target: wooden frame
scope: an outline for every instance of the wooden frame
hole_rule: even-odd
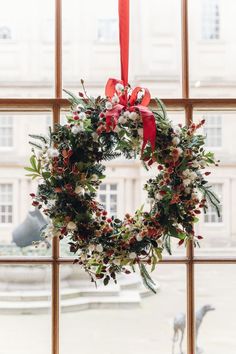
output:
[[[24,99],[4,98],[0,99],[0,111],[24,111],[28,110],[33,111],[52,111],[54,125],[60,121],[60,110],[70,107],[68,101],[62,98],[62,0],[55,0],[55,93],[54,98],[32,99]],[[182,98],[170,99],[162,99],[169,110],[185,110],[186,125],[192,121],[192,115],[194,107],[200,110],[208,108],[212,110],[224,108],[224,110],[236,110],[236,98],[224,99],[225,98],[217,99],[203,99],[199,98],[195,99],[189,97],[189,65],[188,42],[188,0],[182,0],[182,8],[181,12],[182,22]],[[52,354],[59,354],[59,321],[60,305],[59,301],[60,295],[59,289],[60,277],[59,273],[61,265],[74,262],[72,258],[61,258],[59,250],[59,242],[58,238],[53,238],[52,245],[52,257],[0,257],[0,265],[5,264],[47,264],[51,266],[52,270]],[[183,264],[186,268],[187,294],[187,354],[194,354],[195,350],[195,335],[194,300],[195,296],[194,291],[194,268],[195,264],[236,264],[236,257],[195,257],[193,245],[188,244],[186,256],[180,257],[166,257],[162,261],[163,264]]]

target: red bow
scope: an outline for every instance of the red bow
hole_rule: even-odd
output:
[[[142,118],[143,126],[143,136],[142,153],[147,143],[150,142],[153,151],[155,150],[156,130],[155,118],[152,112],[147,107],[150,101],[151,96],[149,90],[145,88],[137,87],[134,89],[130,97],[128,97],[126,88],[124,93],[120,96],[116,89],[116,84],[120,83],[124,86],[123,80],[109,79],[106,85],[105,92],[106,96],[111,100],[116,93],[119,98],[119,103],[115,104],[112,109],[106,111],[106,125],[107,131],[114,130],[117,124],[119,116],[121,115],[122,110],[132,112],[138,111]],[[144,90],[144,94],[142,100],[140,104],[135,104],[138,98],[138,93]]]

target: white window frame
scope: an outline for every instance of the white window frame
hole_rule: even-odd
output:
[[[106,206],[105,208],[107,211],[109,216],[111,216],[113,215],[110,209],[111,209],[111,205],[110,196],[114,194],[115,196],[116,194],[117,199],[115,205],[116,203],[116,210],[115,217],[118,217],[118,208],[119,190],[119,184],[113,181],[109,182],[107,181],[100,184],[102,185],[106,185],[106,190],[98,190],[98,198],[100,203],[102,204],[101,200],[100,202],[100,197],[101,195],[105,195],[106,197],[106,203],[105,201]],[[111,190],[110,187],[112,184],[116,185],[116,190]],[[109,185],[109,188],[107,188],[108,187]]]
[[[2,180],[1,178],[0,183],[0,185],[3,185],[8,184],[12,186],[12,199],[11,203],[12,207],[12,222],[2,223],[0,219],[0,224],[1,228],[5,228],[14,225],[15,219],[15,187],[15,183],[11,181],[3,179],[5,180]],[[0,205],[2,205],[1,203],[0,201]],[[8,203],[7,205],[9,205]]]
[[[223,143],[223,126],[222,122],[223,120],[221,115],[219,114],[210,114],[203,117],[207,120],[206,121],[203,127],[203,134],[206,135],[205,146],[208,148],[206,149],[218,150],[222,149]],[[219,135],[220,143],[217,145],[207,144],[207,140],[209,135],[206,130],[210,130],[215,128],[217,129],[219,128],[220,130],[220,137]],[[219,127],[215,122],[211,122],[208,120],[213,118],[220,118],[220,123]],[[217,135],[216,137],[216,141],[218,139]]]
[[[204,228],[209,227],[213,228],[214,227],[221,227],[225,225],[225,222],[227,218],[225,214],[225,208],[226,202],[225,204],[226,198],[226,182],[225,184],[223,180],[216,180],[212,181],[209,181],[209,184],[214,186],[215,185],[222,185],[222,194],[220,202],[221,206],[221,215],[222,221],[213,222],[209,222],[205,221],[205,218],[206,214],[204,213],[202,213],[202,221],[204,225]],[[217,192],[216,190],[216,194],[217,196]]]
[[[12,126],[11,124],[12,132],[12,145],[8,146],[2,146],[0,141],[0,151],[9,151],[14,149],[15,145],[15,132],[14,121],[14,117],[10,115],[8,115],[0,114],[0,127],[2,127],[1,123],[1,119],[2,117],[11,118],[12,120]]]

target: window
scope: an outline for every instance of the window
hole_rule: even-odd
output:
[[[8,116],[4,116],[0,117],[0,148],[3,147],[12,147],[13,145],[13,118]]]
[[[210,205],[209,204],[208,208],[205,215],[204,213],[204,222],[207,223],[215,223],[213,224],[221,223],[223,219],[222,210],[222,201],[223,185],[220,183],[213,183],[212,186],[214,191],[219,198],[221,203],[220,210],[220,217],[218,217],[216,210]]]
[[[7,40],[12,39],[12,36],[10,28],[9,28],[6,26],[1,26],[0,29],[0,39],[4,39],[2,40],[9,39]]]
[[[118,39],[118,23],[116,19],[100,19],[99,21],[98,19],[97,37],[98,41],[103,42],[109,42],[113,43],[117,41]]]
[[[91,317],[88,321],[89,325],[94,325],[88,333],[83,320],[80,328],[78,328],[79,321],[78,319],[75,325],[71,325],[70,314],[66,315],[66,320],[60,316],[60,295],[61,297],[61,307],[64,311],[64,306],[69,305],[69,311],[87,308],[82,295],[77,303],[72,297],[63,290],[64,284],[68,283],[74,292],[78,293],[78,289],[73,288],[73,283],[67,282],[67,274],[68,269],[73,262],[74,257],[64,257],[60,254],[59,239],[56,237],[52,237],[52,252],[46,257],[31,257],[23,256],[19,258],[14,253],[9,253],[3,257],[0,256],[0,262],[2,268],[0,274],[6,274],[6,269],[5,264],[7,263],[9,268],[12,269],[17,265],[20,269],[16,274],[23,274],[22,278],[24,281],[26,267],[30,268],[30,273],[34,281],[38,287],[37,281],[38,267],[46,269],[42,277],[40,272],[39,277],[43,279],[50,279],[52,292],[51,310],[52,314],[51,319],[51,327],[52,335],[51,350],[41,336],[43,328],[47,328],[48,335],[48,324],[41,321],[44,316],[40,316],[36,319],[38,331],[32,331],[35,336],[30,343],[31,335],[25,336],[18,333],[17,340],[13,341],[9,340],[10,336],[3,336],[6,341],[6,347],[2,349],[4,353],[12,352],[16,352],[15,348],[11,351],[11,345],[16,344],[19,348],[20,340],[26,345],[29,352],[34,343],[37,341],[37,353],[46,352],[56,354],[73,353],[77,352],[78,345],[73,341],[78,339],[78,341],[84,340],[86,332],[91,338],[91,333],[96,333],[96,338],[100,337],[103,342],[99,348],[103,353],[105,346],[110,348],[112,342],[109,333],[107,334],[107,328],[114,333],[114,327],[110,325],[109,318],[107,321],[102,318],[103,314],[98,311],[88,311]],[[157,294],[157,299],[160,309],[168,308],[168,312],[179,310],[182,305],[182,300],[177,303],[170,298],[170,293],[174,288],[173,298],[176,299],[180,294],[183,295],[183,309],[186,305],[187,317],[182,317],[184,326],[186,321],[185,339],[187,339],[187,350],[183,350],[187,354],[193,354],[195,348],[194,343],[195,331],[194,327],[195,321],[194,313],[195,313],[194,305],[197,301],[201,301],[201,305],[205,305],[209,300],[212,305],[216,305],[217,311],[223,314],[223,320],[219,318],[218,323],[222,323],[222,326],[227,327],[223,335],[218,329],[217,334],[221,334],[220,338],[221,342],[216,344],[216,347],[209,351],[204,346],[204,352],[210,352],[219,353],[222,348],[228,348],[231,353],[236,351],[230,347],[234,340],[234,329],[232,326],[233,311],[229,303],[228,297],[223,298],[225,304],[229,304],[227,308],[230,315],[228,321],[225,315],[224,307],[222,311],[222,295],[215,304],[207,293],[206,303],[203,297],[209,283],[209,273],[208,269],[212,267],[216,278],[216,291],[212,287],[208,290],[217,294],[222,294],[222,289],[227,291],[227,297],[230,293],[233,299],[232,286],[232,278],[224,278],[224,276],[232,273],[235,269],[228,268],[230,263],[236,264],[236,257],[234,252],[230,253],[230,258],[228,258],[226,253],[221,252],[219,256],[214,253],[209,257],[206,253],[201,257],[196,256],[196,250],[192,246],[192,241],[187,246],[187,254],[176,257],[166,257],[159,262],[163,272],[167,276],[166,288],[170,290],[164,298],[162,296],[163,302],[160,302],[161,298]],[[62,54],[66,54],[64,49],[62,52],[62,40],[61,35],[62,25],[60,16],[61,0],[56,0],[50,3],[55,4],[56,9],[55,13],[57,26],[54,25],[56,38],[55,43],[53,41],[54,51],[50,49],[50,53],[55,52],[55,78],[54,82],[55,90],[52,98],[50,89],[40,92],[31,90],[35,81],[30,82],[28,91],[24,89],[23,93],[16,97],[27,97],[15,99],[11,95],[11,90],[7,91],[3,84],[3,89],[4,95],[8,98],[1,98],[0,103],[2,111],[18,111],[22,113],[19,119],[23,119],[25,124],[26,114],[27,111],[47,110],[47,112],[52,111],[54,125],[60,121],[60,115],[71,105],[65,100],[61,99],[62,95],[62,69],[61,65],[62,59]],[[182,0],[182,47],[181,58],[177,56],[179,61],[182,62],[182,97],[174,97],[170,100],[164,100],[168,110],[174,107],[180,111],[184,109],[186,124],[190,123],[195,109],[212,111],[219,103],[219,98],[225,97],[223,91],[219,87],[223,89],[223,85],[214,87],[217,94],[217,98],[206,98],[206,96],[210,97],[210,91],[209,86],[204,87],[204,94],[200,97],[204,97],[204,101],[189,96],[189,92],[188,53],[188,44],[187,35],[189,28],[187,18],[188,8],[187,4],[191,1]],[[135,345],[139,346],[138,352],[150,352],[154,351],[149,346],[150,343],[155,345],[155,347],[159,346],[159,352],[166,353],[170,353],[171,349],[171,343],[173,324],[173,318],[167,318],[166,313],[161,319],[161,323],[167,325],[162,332],[163,334],[159,341],[156,341],[155,333],[153,332],[148,336],[148,331],[138,332],[134,326],[130,325],[129,318],[134,319],[133,323],[139,327],[142,315],[139,308],[139,311],[135,317],[129,310],[129,316],[124,320],[130,330],[124,341],[120,337],[120,342],[125,343],[126,347],[124,351],[126,353],[136,351]],[[220,38],[220,24],[219,1],[209,1],[202,1],[203,10],[202,23],[202,37],[205,39],[216,39]],[[0,220],[3,224],[12,223],[13,219],[13,186],[9,183],[2,183],[0,186]],[[99,193],[99,199],[109,212],[116,214],[119,200],[118,197],[118,184],[114,183],[105,183],[101,185]],[[117,24],[117,20],[101,20],[97,23],[98,27],[94,36],[102,43],[118,41]],[[12,135],[12,123],[6,115],[3,120],[1,117],[0,132],[0,146],[8,146],[13,144],[12,139],[8,137]],[[149,25],[156,29],[156,13],[154,13],[152,8],[156,2],[152,1],[152,6],[146,5],[150,2],[145,1],[145,13],[142,15],[146,15],[146,9],[153,13],[154,19],[148,25],[145,32],[142,27],[137,31],[143,34],[142,41],[151,39],[151,35],[149,35]],[[83,50],[78,51],[78,58],[76,55],[77,51],[73,50],[70,54],[66,53],[71,56],[72,60],[76,65],[71,65],[72,69],[72,73],[74,73],[74,68],[78,65],[83,70],[88,61],[88,57],[82,54]],[[81,11],[73,11],[76,16],[76,21],[71,22],[74,26],[68,27],[68,35],[74,41],[73,33],[78,32],[83,38],[83,34],[81,30],[83,22],[80,23],[78,16]],[[207,267],[203,271],[206,277],[206,283],[197,287],[197,294],[194,288],[194,279],[200,267]],[[222,102],[221,111],[224,110],[232,109],[232,104],[235,108],[235,94],[233,99],[225,98]],[[180,284],[180,276],[173,282],[169,274],[176,274],[176,268],[181,268],[183,284],[180,290],[174,285]],[[20,327],[18,324],[22,321],[19,317],[17,321],[10,317],[3,329],[8,325],[9,329],[7,333],[12,333],[12,325],[16,324],[17,331]],[[149,325],[152,330],[155,326],[155,315],[159,317],[159,307],[156,312],[148,311],[151,313]],[[205,221],[210,223],[215,222],[217,227],[218,221],[210,208],[206,217],[209,221]],[[20,62],[24,62],[30,68],[33,64],[33,59],[30,64],[30,54],[26,51],[25,56],[22,56]],[[219,136],[218,131],[214,131],[214,134],[209,131],[213,124],[209,119],[205,129],[208,136],[212,135]],[[161,61],[169,63],[167,55],[162,56],[163,52],[162,47],[157,47],[157,56],[161,56]],[[29,71],[23,71],[22,82],[19,81],[19,85],[24,86],[26,80],[31,78]],[[119,287],[116,287],[113,299],[109,298],[112,302],[116,304],[120,297]],[[73,348],[72,349],[60,343],[59,327],[61,328],[62,340],[67,340]],[[215,187],[216,192],[223,194],[225,186],[216,182]],[[37,57],[43,62],[36,49],[42,47],[32,40],[34,50]],[[130,298],[134,298],[130,294],[130,288],[127,292],[127,298],[122,299],[124,304],[130,303]],[[44,286],[43,289],[47,291],[40,296],[47,298],[47,307],[49,303],[48,298],[49,297],[48,286]],[[166,340],[169,335],[168,349],[164,350],[160,347],[163,341],[167,342]],[[155,76],[152,76],[153,87],[159,87],[159,83]],[[164,19],[162,8],[158,1],[158,14]],[[209,316],[209,325],[216,323],[216,317]],[[26,196],[28,189],[26,183],[20,189]],[[223,343],[226,331],[230,337],[228,343]],[[163,1],[162,4],[167,3],[167,7],[171,3],[176,4],[181,2],[175,1]],[[195,12],[189,19],[189,24],[193,23],[195,18]],[[43,350],[40,351],[38,341],[43,340]],[[68,8],[68,12],[72,12],[70,7],[65,0],[63,6]],[[32,327],[32,317],[29,315],[28,328]],[[161,44],[168,45],[168,36],[166,36]],[[37,301],[32,301],[39,305],[40,311],[43,310],[42,303]],[[85,352],[95,352],[91,344],[91,348],[86,348]],[[93,304],[98,300],[92,291]],[[33,5],[33,13],[39,14],[35,7],[35,1]],[[19,21],[16,23],[24,23],[21,17],[21,13],[19,13]],[[40,85],[37,80],[36,87],[44,87],[47,83]],[[224,287],[219,280],[221,278],[226,280]],[[214,331],[210,340],[214,345],[214,337],[215,333]],[[139,54],[142,62],[143,60],[143,51],[141,50]],[[214,51],[214,59],[209,61],[211,66],[214,60],[217,56]],[[65,334],[65,329],[69,329],[70,337]],[[82,10],[82,15],[84,19],[89,21],[89,16],[87,19]],[[147,51],[147,56],[153,56],[152,52]],[[233,176],[233,168],[230,164],[230,172]],[[60,288],[60,273],[63,286]],[[77,0],[75,2],[80,5],[84,3]],[[140,25],[145,16],[142,16],[142,20],[138,19]],[[10,287],[15,288],[11,281],[10,277]],[[0,38],[5,38],[8,34],[1,35]],[[27,124],[32,124],[30,116]],[[217,267],[222,271],[220,278],[219,273]],[[17,62],[19,62],[19,56],[15,55]],[[159,61],[154,65],[159,68]],[[22,166],[17,166],[17,173]],[[52,270],[52,277],[47,276]],[[36,60],[36,69],[38,69],[38,61]],[[159,279],[162,280],[162,275],[158,274]],[[155,306],[148,307],[149,310],[151,308],[155,310]],[[141,298],[134,296],[137,305],[137,299]],[[208,338],[210,333],[208,330],[206,333]],[[77,86],[73,90],[75,93],[78,88]],[[166,97],[163,93],[162,97],[159,93],[160,98]],[[41,11],[45,13],[44,5]],[[196,55],[196,60],[199,61],[199,56]],[[169,87],[169,81],[164,84]],[[25,36],[27,41],[31,37]],[[116,326],[119,329],[119,324],[117,321]],[[35,74],[40,71],[42,70],[35,70]],[[213,145],[213,142],[209,142],[208,145]],[[169,309],[168,304],[174,307]],[[234,131],[232,128],[232,141]],[[27,290],[25,295],[29,298]],[[48,64],[51,60],[44,61]],[[102,332],[98,333],[101,326]],[[36,3],[42,4],[42,0]],[[11,10],[7,12],[11,16]],[[228,50],[231,56],[232,50]],[[220,72],[217,65],[217,73]],[[9,73],[15,70],[9,69]],[[88,346],[88,340],[84,343]],[[109,69],[107,66],[108,76],[109,74]],[[2,240],[3,231],[0,236]],[[28,320],[26,315],[24,321]],[[36,93],[37,98],[33,99]],[[196,0],[191,3],[196,4]],[[31,13],[27,8],[27,13]],[[31,16],[26,17],[31,20]],[[27,96],[25,92],[31,94]],[[235,199],[233,194],[231,199]],[[167,264],[171,262],[171,267]],[[25,306],[25,311],[29,310]],[[6,58],[7,65],[9,60]],[[9,80],[8,85],[12,84]],[[122,316],[121,323],[124,321]],[[220,5],[223,6],[223,0]],[[28,2],[29,5],[34,2]],[[138,18],[139,12],[136,12]],[[109,288],[107,294],[111,291]],[[114,316],[112,319],[114,325]],[[22,353],[26,350],[20,350]],[[13,59],[12,53],[10,58]],[[229,144],[233,145],[230,140]],[[47,0],[43,2],[49,3]],[[5,31],[0,31],[1,34]],[[25,214],[23,209],[22,214]],[[96,2],[89,2],[89,4]],[[170,57],[172,52],[170,50]],[[219,121],[217,125],[219,128]],[[121,287],[125,285],[124,282]],[[19,2],[15,1],[15,4]],[[22,271],[22,265],[24,268]],[[202,281],[202,277],[199,279]],[[140,338],[140,340],[135,339]]]
[[[7,184],[3,183],[5,184],[0,184],[0,224],[8,224],[13,222],[13,188],[12,184]]]
[[[217,0],[202,0],[202,39],[206,40],[219,39],[220,37],[220,20],[219,5],[219,1]]]
[[[204,127],[204,134],[206,135],[206,139],[205,143],[207,147],[221,147],[222,145],[222,117],[219,115],[215,115],[213,116],[209,116],[205,117],[206,121]]]
[[[104,183],[100,185],[100,186],[98,195],[100,203],[101,203],[110,216],[115,216],[116,218],[117,212],[118,191],[117,184],[115,183]]]

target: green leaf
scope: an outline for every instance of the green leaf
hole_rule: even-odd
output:
[[[42,175],[43,178],[46,179],[50,178],[51,177],[51,173],[49,172],[43,172]]]
[[[35,172],[35,170],[33,168],[29,167],[24,167],[25,170],[31,172]]]
[[[34,171],[37,171],[36,160],[35,156],[33,154],[30,158],[30,162],[32,167],[33,167]]]

